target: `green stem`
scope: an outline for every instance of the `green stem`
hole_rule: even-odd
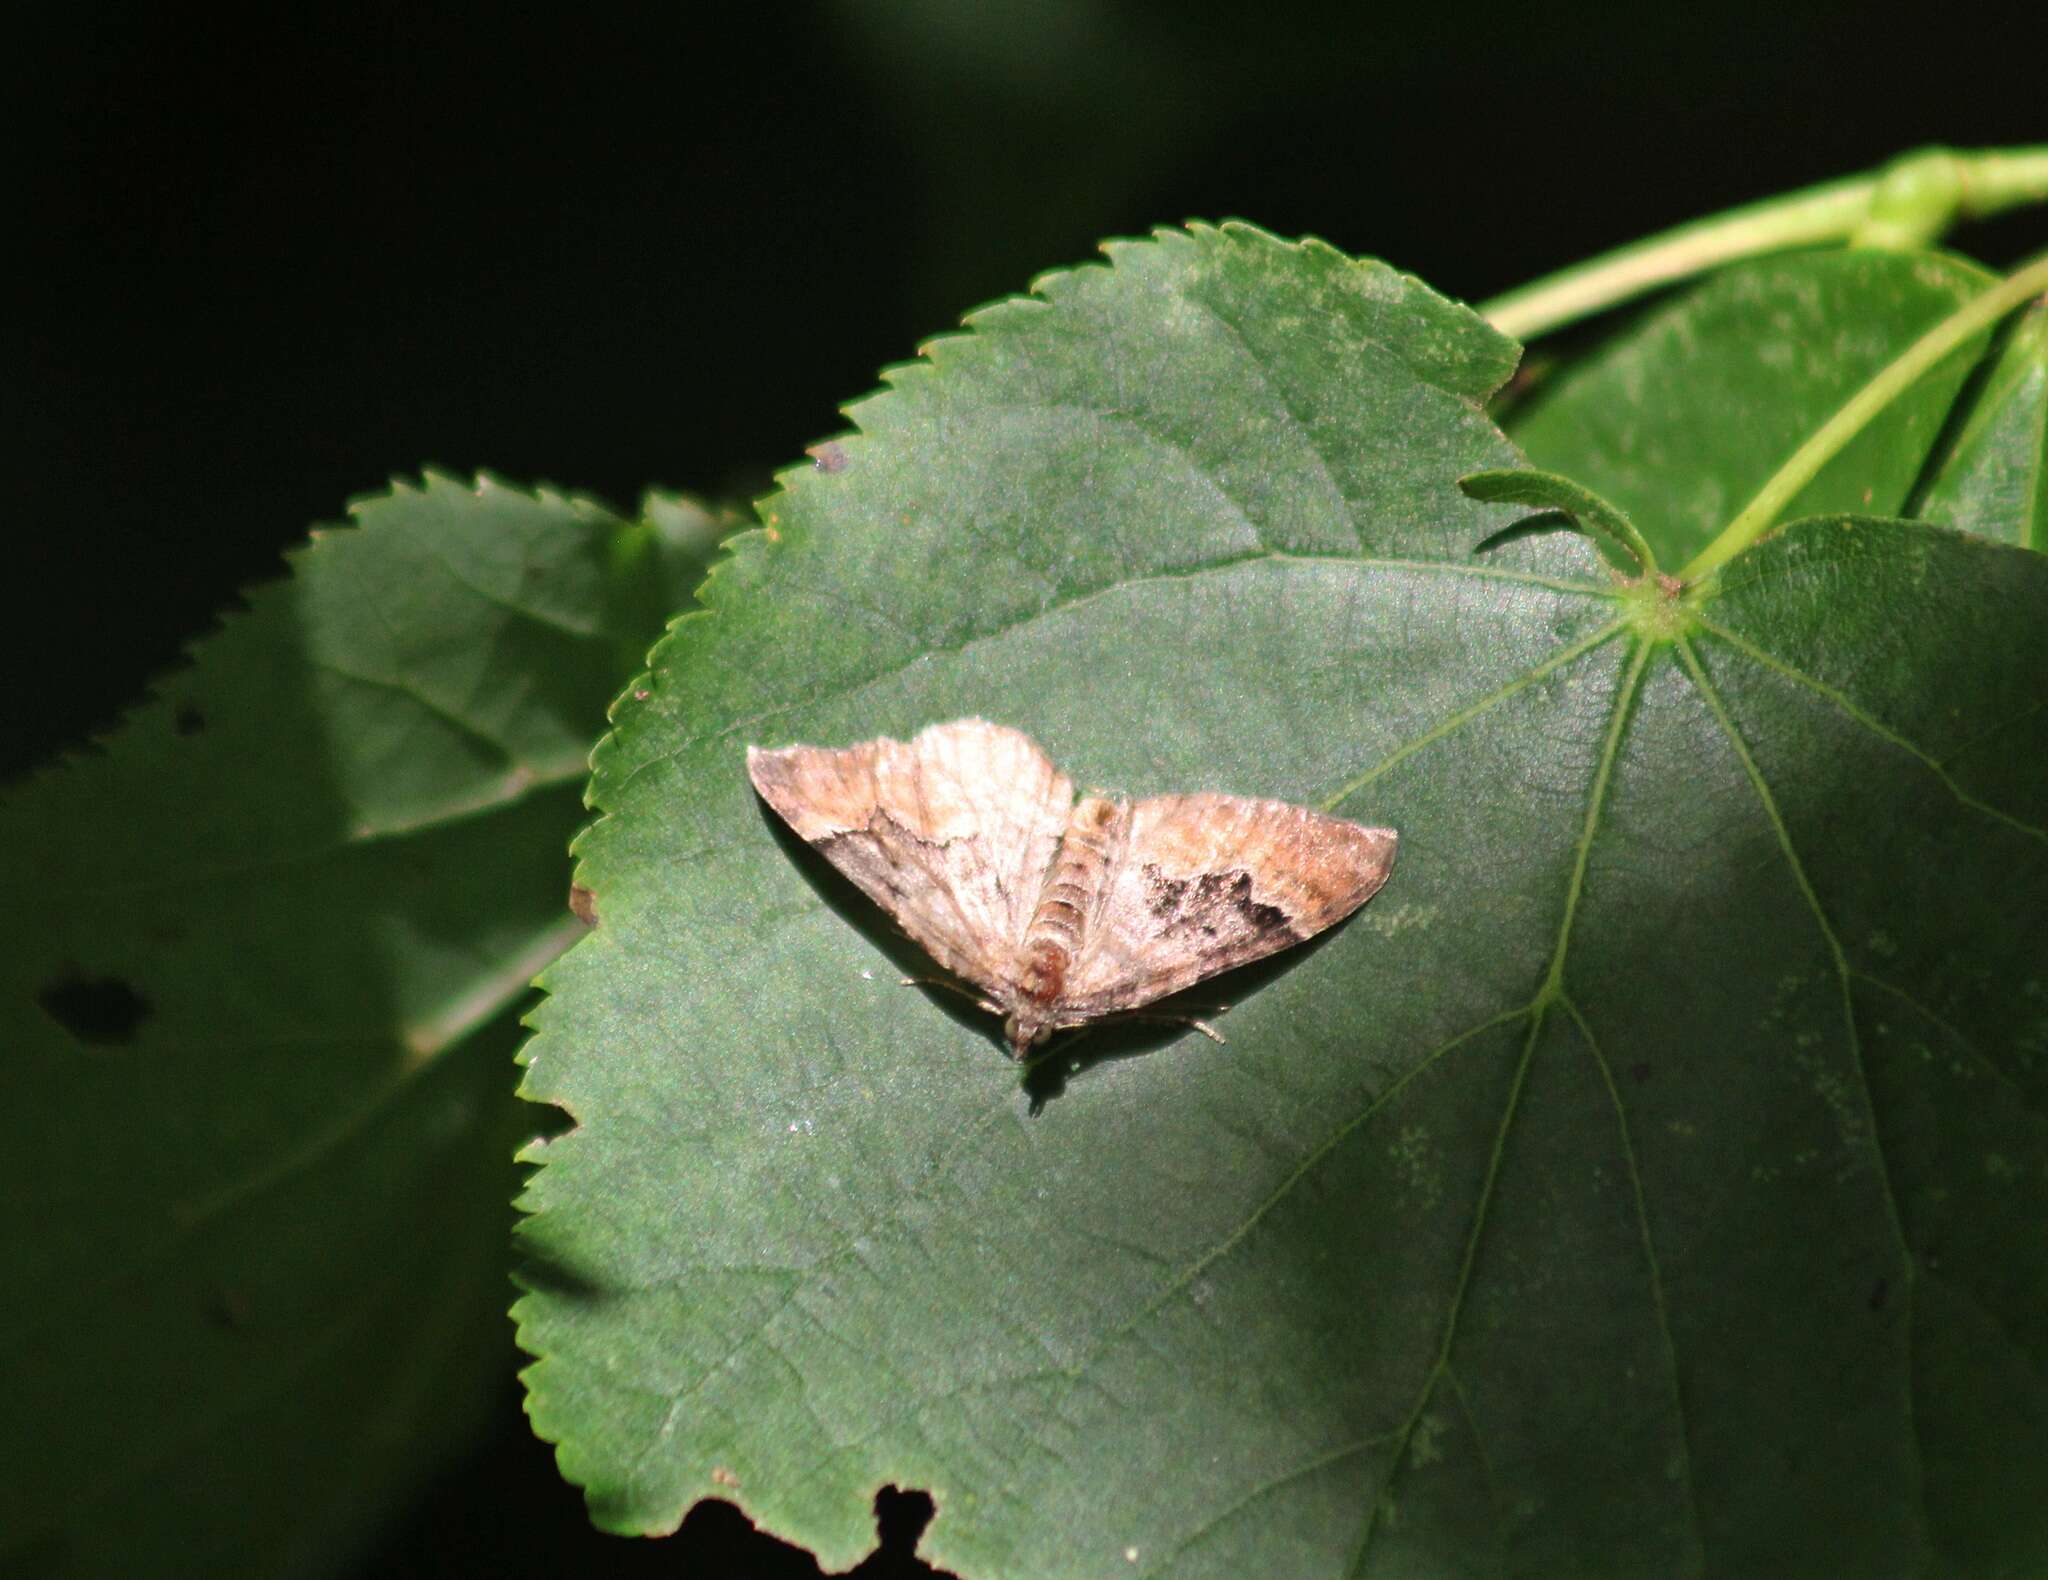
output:
[[[1681,579],[1692,583],[1711,574],[1773,527],[1784,509],[1843,448],[1889,405],[1961,345],[2034,296],[2048,293],[2048,256],[2042,256],[1987,290],[1934,327],[1867,383],[1808,438],[1725,529],[1684,568]]]
[[[1500,331],[1524,340],[1639,296],[1655,288],[1737,259],[1807,245],[1847,241],[1891,247],[1929,244],[1957,219],[1980,218],[2023,204],[2048,201],[2048,146],[1969,153],[1929,150],[1902,157],[1879,172],[1808,188],[1696,221],[1576,265],[1482,304],[1479,311]]]

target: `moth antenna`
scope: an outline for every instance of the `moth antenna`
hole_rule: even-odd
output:
[[[936,986],[967,999],[986,1012],[997,1014],[1002,1014],[1002,1007],[955,982],[943,978],[933,977],[904,976],[899,979],[899,985],[912,986]]]

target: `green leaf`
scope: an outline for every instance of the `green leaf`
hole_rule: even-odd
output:
[[[1960,419],[1918,495],[1912,512],[1915,516],[2039,550],[2048,548],[2048,305],[2038,304],[2021,316],[1967,400]]]
[[[1164,233],[981,314],[858,408],[836,470],[794,472],[660,649],[594,761],[598,821],[578,846],[605,925],[548,970],[524,1090],[570,1110],[576,1128],[532,1150],[519,1318],[533,1420],[608,1530],[667,1531],[698,1497],[729,1497],[838,1568],[868,1546],[870,1496],[885,1481],[933,1491],[926,1554],[965,1575],[1910,1573],[2048,1549],[2012,1490],[2046,1470],[2048,1042],[2036,941],[2043,925],[2048,563],[1932,528],[1830,519],[1792,526],[1730,563],[1713,592],[1620,587],[1580,534],[1497,534],[1518,516],[1463,497],[1455,480],[1515,460],[1478,412],[1513,356],[1478,320],[1388,269],[1236,226]],[[1105,1029],[1032,1074],[1003,1059],[993,1020],[893,979],[919,957],[755,801],[742,768],[747,743],[847,743],[974,712],[1028,729],[1082,785],[1273,794],[1400,829],[1401,860],[1385,891],[1333,935],[1221,983],[1228,1047],[1173,1031]]]
[[[432,477],[355,507],[356,529],[322,533],[291,556],[292,577],[257,588],[108,742],[13,789],[0,809],[0,1014],[14,1124],[4,1370],[0,1558],[73,1574],[263,1574],[331,1567],[423,1472],[460,1445],[507,1358],[503,1242],[514,1147],[536,1117],[510,1097],[514,1011],[531,976],[581,930],[567,914],[566,840],[578,823],[589,738],[652,632],[640,584],[688,574],[671,541],[580,500]]]
[[[1508,419],[1509,432],[1536,466],[1569,476],[1627,512],[1665,566],[1682,567],[1743,507],[1812,430],[1925,331],[1981,291],[1989,275],[1945,254],[1829,251],[1766,260],[1730,269],[1647,314],[1539,387]],[[1887,409],[1792,501],[1783,520],[1836,511],[1884,515],[1901,511],[1984,340],[1977,336]]]

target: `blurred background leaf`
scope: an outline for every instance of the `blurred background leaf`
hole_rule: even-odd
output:
[[[706,545],[674,526],[689,503],[663,500],[666,529],[627,523],[584,501],[434,476],[357,505],[353,527],[321,532],[291,556],[291,576],[258,587],[103,745],[43,771],[0,799],[0,1031],[18,1124],[11,1151],[8,1318],[1,1325],[0,1564],[82,1575],[265,1575],[327,1572],[361,1546],[424,1475],[468,1445],[509,1364],[504,1250],[514,1145],[547,1119],[511,1099],[510,1061],[531,976],[583,930],[568,912],[567,840],[579,823],[590,738],[669,604],[700,572]]]
[[[1948,425],[1948,430],[1909,508],[1912,515],[2042,551],[2048,549],[2048,304],[2038,303],[2013,321],[1995,355],[1984,363]]]

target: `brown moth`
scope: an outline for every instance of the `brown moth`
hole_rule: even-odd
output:
[[[1054,1032],[1143,1006],[1218,973],[1305,940],[1352,913],[1382,886],[1392,865],[1398,835],[1277,801],[1205,793],[1126,801],[1083,796],[1032,739],[1019,731],[972,718],[928,727],[907,743],[883,737],[846,748],[747,748],[748,773],[762,798],[803,838],[888,912],[943,969],[982,991],[982,1008],[1004,1016],[1004,1034],[1020,1059]]]

